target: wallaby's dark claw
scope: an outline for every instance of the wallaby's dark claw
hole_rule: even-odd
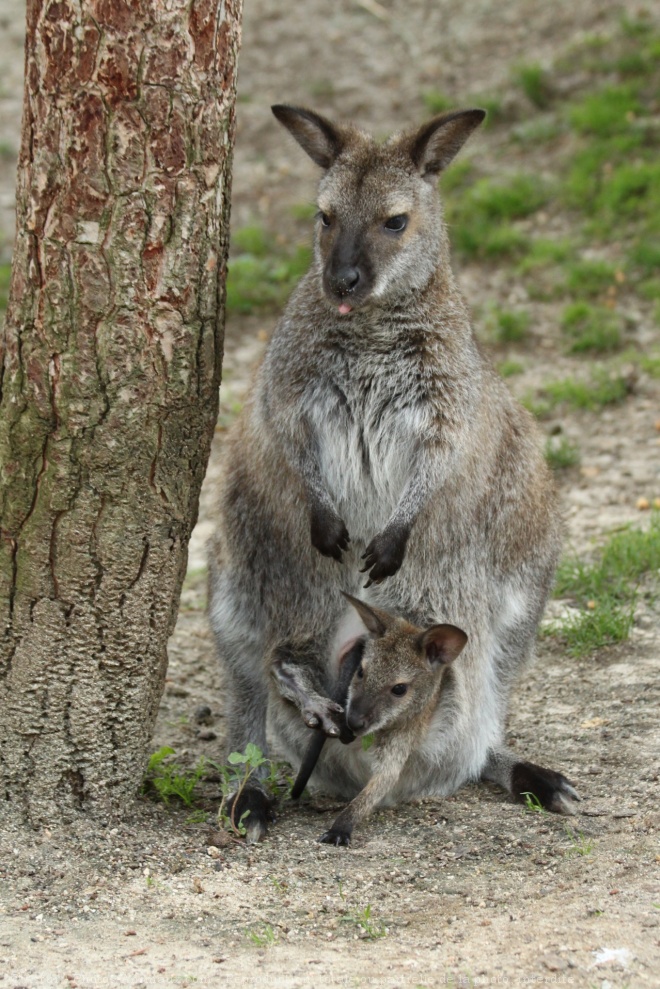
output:
[[[323,843],[346,847],[350,846],[350,834],[331,828],[318,838],[318,843]]]
[[[379,582],[395,574],[403,564],[409,533],[406,529],[396,528],[398,529],[385,530],[374,538],[367,548],[362,558],[365,562],[365,568],[361,572],[369,572],[369,576],[372,583]]]
[[[339,722],[344,713],[343,706],[331,700],[318,699],[302,712],[305,724],[310,728],[318,730],[330,737],[340,737],[342,726]]]
[[[350,540],[348,531],[342,519],[331,510],[325,507],[313,509],[311,517],[311,543],[321,554],[342,562],[342,553],[347,547]]]
[[[542,807],[552,812],[568,815],[576,814],[576,803],[581,801],[571,782],[561,774],[529,762],[519,762],[513,766],[511,778],[511,787],[512,793],[518,800],[524,800],[526,794],[532,793]]]

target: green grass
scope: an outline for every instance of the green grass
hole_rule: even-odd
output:
[[[537,64],[521,64],[514,69],[514,80],[520,87],[532,104],[539,109],[546,109],[551,102],[552,94],[549,75],[543,67]]]
[[[622,402],[628,393],[628,384],[622,376],[609,374],[602,369],[594,373],[590,380],[583,380],[568,378],[546,383],[541,390],[541,397],[550,411],[560,404],[576,410],[598,411],[601,407]]]
[[[499,123],[506,119],[506,115],[502,100],[495,95],[492,94],[488,95],[477,95],[470,98],[471,105],[485,110],[487,115],[483,125],[482,126],[489,127]]]
[[[615,265],[603,260],[578,259],[565,265],[566,279],[566,288],[574,297],[583,298],[595,298],[605,295],[608,289],[617,285],[617,275],[620,279],[620,272]]]
[[[516,268],[516,274],[523,277],[530,298],[546,300],[565,292],[565,275],[564,266],[575,256],[576,248],[573,243],[567,240],[553,241],[543,238],[536,238],[530,241]]]
[[[442,92],[434,90],[429,90],[422,93],[422,98],[425,110],[431,114],[439,114],[456,107],[456,102]]]
[[[475,170],[473,164],[469,161],[459,161],[452,162],[449,168],[441,173],[440,186],[442,193],[446,193],[469,188],[474,180]]]
[[[599,91],[587,95],[580,102],[573,105],[569,111],[569,122],[573,129],[580,134],[604,138],[631,131],[629,125],[642,108],[639,97],[632,85],[606,86]]]
[[[267,308],[276,309],[282,306],[300,278],[308,270],[311,260],[311,252],[309,247],[301,245],[285,253],[275,244],[274,240],[263,228],[251,225],[232,232],[232,254],[228,263],[227,292],[227,312],[248,313]]]
[[[555,113],[548,113],[531,120],[526,120],[515,125],[512,130],[512,135],[517,142],[525,146],[536,146],[553,141],[562,134],[565,128],[562,120]]]
[[[514,360],[506,360],[501,362],[497,365],[497,369],[502,377],[506,378],[515,376],[524,373],[525,369],[523,364]]]
[[[569,241],[565,240],[558,241],[538,238],[530,242],[528,251],[518,264],[518,271],[523,274],[556,265],[568,260],[574,253],[575,249]]]
[[[533,813],[546,814],[547,812],[536,795],[530,791],[525,791],[520,795],[524,796],[524,803],[526,811]]]
[[[597,307],[581,301],[572,303],[564,309],[561,319],[561,328],[569,342],[568,353],[595,353],[600,354],[614,351],[621,346],[621,335],[618,319],[612,311],[602,306]]]
[[[195,788],[206,772],[205,759],[201,758],[192,770],[187,771],[170,758],[176,754],[173,749],[166,746],[153,753],[149,760],[144,785],[145,792],[153,792],[159,800],[168,805],[172,799],[176,799],[188,806],[193,805]]]
[[[652,275],[660,271],[660,238],[653,241],[644,239],[638,242],[633,245],[628,255],[629,262],[644,275]],[[654,283],[654,297],[660,297],[660,279],[656,279]],[[644,293],[644,285],[639,286]]]
[[[295,219],[308,222],[313,220],[316,215],[318,208],[315,202],[300,202],[302,203],[293,204],[290,208],[290,213]]]
[[[447,215],[452,243],[457,251],[467,257],[486,259],[521,255],[529,243],[528,239],[511,225],[516,220],[530,216],[549,200],[550,190],[536,177],[518,173],[505,182],[482,178],[472,185],[460,199],[453,200],[449,205]]]
[[[653,513],[647,530],[630,527],[610,537],[592,562],[586,562],[575,556],[567,558],[561,563],[557,573],[555,592],[556,597],[571,599],[576,608],[575,613],[553,626],[550,631],[561,636],[571,654],[577,656],[586,655],[604,646],[627,640],[632,627],[640,580],[647,574],[660,572],[660,514]]]
[[[553,470],[558,470],[567,469],[580,463],[580,455],[579,448],[564,436],[557,437],[549,437],[545,446],[545,453],[546,461]]]
[[[507,310],[497,307],[493,307],[488,315],[486,323],[489,334],[495,342],[502,344],[522,342],[527,337],[531,318],[527,310]]]
[[[341,881],[339,881],[339,895],[343,905],[343,909],[341,919],[341,923],[355,925],[358,929],[362,938],[368,940],[376,940],[386,936],[387,932],[384,925],[374,921],[372,914],[372,906],[369,904],[362,908],[348,906],[346,894],[344,893]]]
[[[639,365],[640,369],[653,378],[660,378],[660,356],[654,357],[646,355],[640,354],[635,356],[634,361]]]
[[[575,832],[567,823],[565,828],[566,833],[572,842],[566,851],[566,855],[576,855],[585,856],[591,854],[595,846],[594,841],[585,837],[582,831]]]
[[[246,936],[251,943],[259,947],[266,947],[271,946],[277,942],[277,936],[270,924],[268,924],[258,930],[246,931]]]

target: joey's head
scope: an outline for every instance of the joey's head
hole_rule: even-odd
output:
[[[454,111],[437,116],[417,130],[394,135],[383,144],[354,127],[336,124],[307,109],[276,104],[271,110],[324,173],[319,186],[315,249],[326,299],[343,315],[368,304],[387,303],[424,287],[440,264],[448,262],[443,255],[444,236],[441,205],[437,187],[437,176],[453,159],[473,130],[484,120],[485,112],[479,109]]]
[[[436,696],[445,670],[457,657],[467,642],[467,635],[456,626],[443,624],[422,629],[348,595],[344,595],[359,614],[369,633],[364,649],[361,663],[354,675],[349,688],[346,705],[347,726],[358,736],[409,724],[422,714],[431,700]]]

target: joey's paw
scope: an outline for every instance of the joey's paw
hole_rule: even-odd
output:
[[[323,508],[312,509],[311,520],[311,543],[322,555],[330,557],[341,563],[343,553],[348,547],[350,540],[348,531],[342,519],[331,510]]]
[[[394,575],[402,565],[410,530],[399,528],[384,531],[376,536],[371,541],[362,557],[365,564],[360,573],[368,573],[368,580],[364,587],[368,587],[373,583],[379,583],[384,579]]]
[[[348,832],[333,828],[331,828],[318,838],[318,843],[324,843],[339,846],[349,847],[351,843],[351,836]]]
[[[568,779],[558,772],[527,762],[521,762],[514,765],[512,771],[512,793],[518,799],[524,801],[526,794],[531,794],[536,798],[543,808],[552,812],[568,815],[574,815],[577,811],[577,805],[580,799],[575,789]]]
[[[318,730],[330,737],[341,737],[345,721],[344,716],[344,707],[328,699],[317,698],[302,710],[303,719],[308,727]]]
[[[274,800],[260,787],[246,787],[239,796],[234,795],[227,801],[226,812],[234,827],[240,832],[244,826],[246,840],[250,845],[264,839],[268,829],[268,824],[275,821],[274,806]]]

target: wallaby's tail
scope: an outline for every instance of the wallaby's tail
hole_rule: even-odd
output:
[[[331,698],[337,703],[345,705],[349,686],[362,658],[365,640],[361,637],[353,645],[342,660],[337,684]],[[296,800],[300,798],[316,766],[327,737],[320,732],[310,743],[291,791],[291,799]],[[353,740],[355,736],[343,723],[339,740],[345,744]]]

